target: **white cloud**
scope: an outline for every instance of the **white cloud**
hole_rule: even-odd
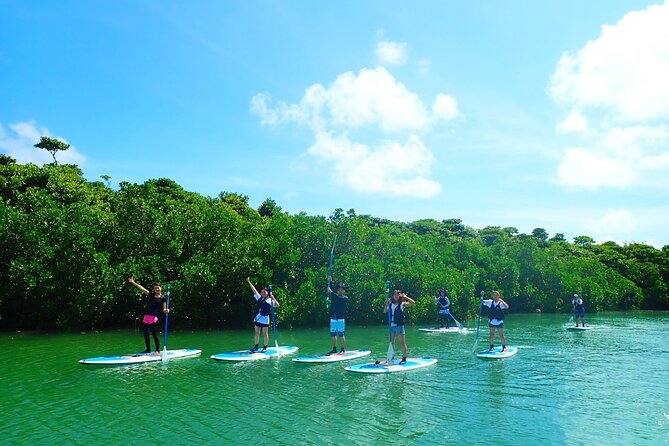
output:
[[[8,125],[9,129],[8,132],[0,122],[0,151],[17,160],[20,164],[32,163],[40,165],[53,162],[53,159],[50,153],[42,149],[35,148],[33,145],[39,142],[41,136],[46,136],[53,137],[47,128],[38,126],[34,121],[28,122],[19,122]],[[60,164],[75,164],[80,165],[84,163],[86,159],[75,147],[71,147],[66,151],[57,153],[56,158]],[[56,139],[67,142],[63,137],[55,137]]]
[[[575,54],[565,53],[560,60],[549,87],[550,94],[558,102],[581,108],[602,108],[613,114],[615,118],[625,121],[642,121],[669,118],[669,2],[662,5],[652,5],[645,10],[627,13],[617,24],[603,26],[600,37],[588,43]]]
[[[411,196],[425,198],[433,196],[441,191],[441,184],[427,178],[434,160],[432,153],[427,149],[418,136],[411,135],[405,144],[394,141],[384,141],[374,148],[364,144],[353,142],[345,135],[335,135],[324,132],[319,132],[313,145],[308,149],[308,153],[327,163],[334,163],[336,172],[335,181],[360,193],[377,193],[395,196]]]
[[[576,133],[589,137],[579,148],[566,148],[557,171],[558,182],[566,186],[593,189],[601,187],[626,187],[643,186],[669,188],[667,177],[669,173],[669,132],[667,124],[669,117],[669,3],[651,6],[644,10],[628,13],[614,25],[603,26],[600,36],[575,53],[564,53],[549,84],[549,93],[556,102],[571,110],[566,118],[556,126],[557,131]]]
[[[459,112],[456,99],[454,97],[440,93],[437,96],[432,107],[432,111],[434,119],[440,119],[447,121],[454,119],[460,116],[460,112]]]
[[[581,148],[570,148],[565,151],[557,172],[558,182],[563,185],[572,188],[584,188],[593,190],[602,187],[625,187],[631,185],[636,179],[636,173],[630,167],[625,160],[607,157],[607,155]]]
[[[377,59],[380,65],[389,66],[400,66],[406,64],[408,57],[408,44],[403,42],[385,41],[379,41],[376,46],[375,51]]]
[[[556,129],[563,133],[584,133],[588,131],[588,119],[579,109],[575,109],[571,110],[564,120],[557,124]]]
[[[362,193],[376,193],[397,196],[430,197],[442,191],[440,184],[429,178],[431,166],[436,162],[433,154],[424,144],[418,134],[428,133],[433,126],[460,116],[456,99],[443,93],[437,95],[431,108],[427,107],[418,95],[410,91],[382,66],[373,69],[363,68],[358,73],[348,72],[340,74],[331,85],[313,84],[306,89],[304,95],[298,103],[291,104],[281,101],[274,103],[268,93],[256,94],[252,99],[250,109],[252,113],[257,114],[265,125],[292,123],[308,127],[313,133],[315,142],[305,153],[321,161],[333,162],[337,183]],[[354,141],[353,134],[365,135],[367,142]]]

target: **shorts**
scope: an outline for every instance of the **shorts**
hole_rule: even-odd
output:
[[[143,318],[142,322],[146,324],[153,324],[158,322],[158,317],[153,315],[144,315]]]
[[[585,313],[585,310],[583,309],[577,309],[575,313],[576,317],[584,317]]]
[[[405,329],[404,325],[401,325],[397,326],[391,326],[390,329],[390,333],[393,334],[400,334],[404,335],[405,333]]]
[[[259,322],[255,321],[257,322],[254,322],[255,326],[262,328],[266,328],[269,327],[269,324]]]
[[[332,337],[337,336],[345,336],[345,320],[343,319],[330,319],[330,333]]]
[[[499,323],[500,324],[495,325],[489,322],[489,324],[488,324],[490,328],[503,328],[504,325],[503,322]]]

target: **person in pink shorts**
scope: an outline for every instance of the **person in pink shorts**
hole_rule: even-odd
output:
[[[159,316],[169,312],[166,304],[166,300],[162,293],[162,286],[158,283],[154,283],[152,292],[148,290],[141,285],[135,282],[134,278],[130,277],[128,280],[129,283],[140,289],[145,296],[145,307],[142,322],[142,326],[146,349],[141,353],[146,354],[151,354],[149,331],[151,332],[155,345],[155,354],[160,354],[160,346],[159,339],[157,335],[157,328]]]

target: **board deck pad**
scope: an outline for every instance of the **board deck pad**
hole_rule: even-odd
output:
[[[507,346],[506,350],[502,353],[502,348],[503,347],[499,346],[494,348],[492,352],[487,349],[479,352],[475,355],[479,358],[486,359],[502,359],[513,356],[518,353],[518,348],[514,346]]]
[[[440,328],[435,328],[437,327],[433,328],[419,328],[419,331],[430,333],[464,333],[468,331],[467,328],[460,329],[456,327]]]
[[[275,347],[268,347],[266,351],[262,353],[259,351],[252,353],[248,350],[244,350],[222,353],[211,355],[212,359],[220,361],[249,361],[266,359],[291,354],[297,351],[300,348],[296,346],[279,346],[278,349]]]
[[[293,359],[294,362],[303,363],[328,363],[344,361],[355,359],[366,356],[371,354],[371,350],[360,349],[358,350],[349,350],[344,353],[340,353],[328,355],[318,355],[304,356],[298,357]]]
[[[94,357],[80,360],[78,363],[90,365],[124,365],[145,363],[162,361],[162,354],[150,354],[139,353],[135,354],[132,354],[113,356]],[[174,350],[167,350],[167,357],[169,360],[173,359],[189,357],[198,355],[203,351],[198,349],[176,349]]]
[[[399,364],[400,360],[396,359],[392,360],[390,364],[385,364],[385,361],[377,365],[375,362],[351,365],[345,368],[346,371],[373,374],[381,374],[408,371],[433,365],[437,363],[437,359],[426,357],[424,358],[407,358],[406,364]]]
[[[567,327],[568,330],[581,331],[586,331],[592,329],[592,326],[584,326],[586,327],[581,326],[575,327],[577,326],[571,326]]]

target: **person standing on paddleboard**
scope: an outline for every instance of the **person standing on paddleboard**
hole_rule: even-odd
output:
[[[572,302],[574,315],[575,317],[576,327],[578,327],[578,321],[579,317],[581,318],[582,326],[585,327],[585,321],[584,314],[585,316],[584,301],[580,298],[578,294],[574,294],[574,298]]]
[[[389,310],[392,316],[390,322],[391,343],[394,351],[395,339],[398,337],[402,347],[402,359],[399,364],[405,364],[408,350],[405,337],[404,316],[404,309],[415,304],[415,301],[400,290],[396,290],[391,298],[388,298],[384,307],[384,314],[387,314]]]
[[[490,352],[494,351],[494,345],[495,329],[499,334],[502,343],[502,351],[506,351],[506,338],[505,338],[503,325],[504,319],[504,310],[508,309],[509,305],[503,300],[501,298],[499,291],[493,291],[492,293],[493,299],[482,299],[482,304],[490,308],[489,309],[488,317],[489,321],[490,335],[489,339],[490,343]]]
[[[450,328],[450,322],[449,317],[450,311],[449,309],[450,305],[450,301],[448,297],[448,292],[443,289],[439,289],[439,295],[435,298],[438,308],[438,312],[440,319],[440,328],[444,328],[444,320],[446,323],[446,328]]]
[[[129,277],[128,282],[141,290],[146,297],[145,302],[146,305],[142,321],[142,326],[146,349],[141,353],[146,354],[151,353],[149,331],[151,332],[156,347],[155,354],[160,354],[160,346],[159,339],[157,335],[157,327],[160,314],[165,314],[169,312],[165,298],[162,294],[162,286],[155,282],[153,286],[153,291],[149,291],[141,285],[135,282],[134,277]]]
[[[254,347],[248,351],[255,354],[259,348],[259,340],[261,329],[264,337],[264,343],[263,348],[259,351],[262,353],[266,352],[269,341],[269,334],[270,316],[272,308],[275,308],[279,306],[279,302],[269,292],[268,288],[262,288],[260,294],[247,276],[247,282],[254,294],[257,304],[257,313],[254,319]]]
[[[330,331],[332,342],[332,350],[325,355],[337,354],[337,337],[339,337],[341,341],[341,349],[339,353],[345,353],[346,342],[345,333],[345,327],[346,307],[348,298],[345,294],[345,285],[341,282],[337,288],[337,293],[331,298],[330,307]],[[327,289],[328,293],[333,293],[329,285]],[[328,276],[329,283],[332,283],[332,277]]]

